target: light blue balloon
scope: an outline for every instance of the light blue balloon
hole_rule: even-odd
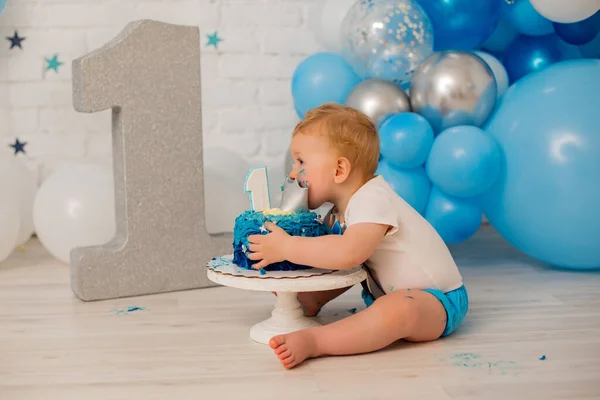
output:
[[[489,188],[498,177],[501,166],[501,152],[497,142],[479,128],[472,126],[457,126],[443,131],[434,141],[426,166],[427,173],[433,184],[452,196],[461,197],[468,197],[480,194]]]
[[[309,110],[328,102],[335,102],[342,105],[353,87],[360,82],[360,79],[342,57],[333,53],[321,52],[312,55],[303,60],[296,68],[292,78],[292,94],[297,112],[298,114],[303,116]]]
[[[483,49],[496,53],[501,53],[505,51],[510,45],[519,35],[519,33],[507,19],[504,16],[499,22],[491,36],[486,40],[482,46]]]
[[[396,169],[390,166],[385,160],[380,160],[376,174],[381,175],[390,185],[399,196],[401,197],[420,214],[424,214],[431,189],[431,183],[428,178],[425,171],[422,167],[411,169]]]
[[[7,2],[7,0],[0,0],[0,13],[2,12]]]
[[[431,224],[446,243],[451,244],[462,242],[472,237],[481,225],[482,215],[481,209],[471,200],[452,197],[444,193],[438,188],[434,186],[431,191],[425,214],[425,218]]]
[[[497,0],[419,0],[419,2],[431,20],[434,30],[434,51],[451,50],[471,50],[479,47],[490,37],[499,21],[502,13],[501,3]]]
[[[524,35],[533,36],[545,35],[554,33],[554,28],[551,21],[539,14],[532,5],[529,0],[515,0],[512,4],[502,1],[504,8],[504,15],[517,31]]]
[[[556,266],[577,269],[600,268],[600,133],[598,121],[600,106],[600,60],[579,59],[560,62],[524,78],[509,88],[487,126],[487,133],[497,141],[503,150],[504,161],[500,177],[490,189],[481,196],[482,209],[494,227],[508,242],[535,259]]]
[[[381,153],[382,157],[392,166],[398,168],[414,168],[423,165],[431,149],[434,139],[434,133],[432,128],[425,118],[415,113],[409,112],[396,114],[386,119],[380,126],[379,130]]]

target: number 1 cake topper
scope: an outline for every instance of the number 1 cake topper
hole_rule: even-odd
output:
[[[267,172],[267,167],[265,166],[256,168],[252,168],[248,173],[246,177],[244,191],[249,194],[250,200],[250,209],[256,212],[260,212],[271,208]]]

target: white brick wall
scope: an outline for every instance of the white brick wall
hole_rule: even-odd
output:
[[[1,151],[12,150],[5,146],[17,137],[27,142],[25,160],[39,175],[40,182],[64,161],[111,161],[110,111],[94,114],[81,114],[73,111],[71,95],[71,60],[101,46],[116,35],[130,21],[147,18],[173,23],[199,26],[201,31],[203,124],[205,148],[224,147],[234,152],[253,164],[266,164],[279,178],[282,174],[283,154],[288,144],[291,131],[297,120],[292,104],[290,81],[294,68],[306,56],[320,50],[313,38],[307,19],[318,0],[9,0],[0,20],[0,135]],[[56,52],[63,63],[58,74],[44,70],[44,57],[51,57]],[[22,49],[9,50],[9,42],[3,38],[12,35],[16,28],[25,39]],[[206,35],[216,30],[223,39],[217,50],[206,46]]]

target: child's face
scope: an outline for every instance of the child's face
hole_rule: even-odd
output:
[[[294,166],[289,178],[298,180],[301,186],[308,186],[308,204],[310,209],[316,209],[326,202],[330,201],[332,188],[334,187],[334,178],[336,170],[337,160],[336,153],[331,147],[326,137],[323,136],[299,133],[294,136],[290,145],[290,149],[294,162]]]

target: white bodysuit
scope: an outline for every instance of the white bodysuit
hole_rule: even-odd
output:
[[[395,192],[382,176],[376,176],[361,187],[351,198],[347,206],[344,218],[346,228],[358,223],[377,223],[391,226],[377,249],[365,263],[376,281],[369,279],[368,284],[370,291],[375,297],[401,289],[439,289],[445,293],[461,287],[463,283],[462,277],[450,252],[443,240],[427,220],[423,217]]]

